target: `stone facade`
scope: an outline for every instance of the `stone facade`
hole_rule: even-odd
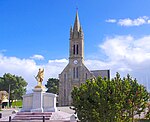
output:
[[[107,70],[104,71],[106,72],[103,72],[104,70],[101,71],[101,70],[90,72],[86,67],[84,64],[84,35],[82,29],[82,28],[79,21],[78,13],[77,11],[73,29],[71,26],[70,31],[70,41],[69,58],[69,62],[67,66],[65,68],[61,73],[59,76],[60,83],[59,84],[59,106],[71,105],[72,100],[71,97],[71,92],[74,86],[79,86],[87,80],[87,79],[95,77],[94,74],[98,75],[105,75],[109,78]],[[101,76],[103,77],[105,76]]]

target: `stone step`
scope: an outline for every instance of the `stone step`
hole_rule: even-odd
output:
[[[51,115],[16,115],[16,117],[44,117],[42,116],[47,117],[51,117]]]
[[[17,115],[52,115],[52,113],[50,112],[17,112]]]
[[[43,120],[43,115],[45,118],[45,120],[50,120],[52,113],[50,112],[18,112],[12,120]]]
[[[43,122],[43,120],[12,120],[11,122]],[[45,120],[45,122],[69,122],[71,121],[63,120]],[[6,122],[6,121],[0,121],[1,122]],[[8,121],[7,122],[10,122]]]
[[[43,117],[15,117],[11,120],[43,120]],[[50,120],[50,118],[49,117],[45,117],[45,120]]]

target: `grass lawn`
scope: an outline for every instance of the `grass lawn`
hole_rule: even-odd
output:
[[[12,102],[12,107],[20,107],[18,108],[22,107],[22,100],[20,100]]]

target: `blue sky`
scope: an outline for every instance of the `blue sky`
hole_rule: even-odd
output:
[[[58,77],[58,75],[63,69],[68,62],[69,50],[69,34],[70,26],[74,24],[76,9],[78,7],[79,18],[84,32],[85,52],[85,64],[91,69],[111,69],[111,74],[113,77],[116,71],[120,72],[123,76],[129,73],[134,77],[138,78],[139,82],[149,87],[148,81],[149,79],[150,64],[148,63],[150,60],[150,0],[128,0],[124,1],[118,0],[68,0],[30,0],[0,0],[0,69],[0,76],[7,72],[23,76],[26,79],[30,86],[34,86],[36,84],[33,77],[37,72],[39,67],[43,67],[46,69],[45,76],[45,82],[48,77]]]

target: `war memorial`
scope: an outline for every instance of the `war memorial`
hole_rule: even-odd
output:
[[[57,95],[55,94],[49,93],[45,93],[46,89],[42,84],[43,79],[44,75],[44,69],[42,69],[40,68],[38,73],[36,77],[35,77],[38,83],[38,85],[33,89],[33,93],[24,95],[23,98],[23,105],[21,111],[22,112],[53,112],[57,111],[56,104],[56,99]]]

